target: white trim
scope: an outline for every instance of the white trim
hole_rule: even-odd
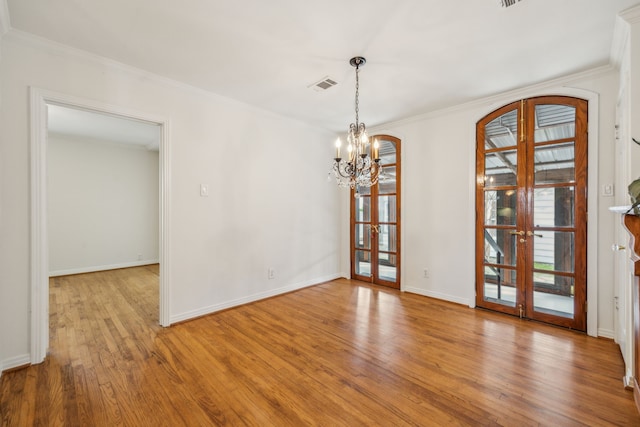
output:
[[[467,306],[473,309],[471,301],[467,298],[462,298],[455,296],[451,295],[415,287],[405,287],[404,291],[424,296],[455,303]]]
[[[487,104],[495,105],[492,111],[504,105],[504,99],[509,99],[518,100],[547,93],[551,90],[560,87],[569,87],[568,85],[578,80],[591,79],[608,74],[614,71],[614,67],[607,65],[582,72],[569,75],[525,87],[518,88],[510,91],[481,98],[461,104],[394,121],[381,124],[374,128],[396,128],[396,127],[448,115],[455,113],[468,111],[480,108],[487,108]]]
[[[615,333],[613,330],[600,328],[598,330],[598,337],[609,338],[607,339],[615,340]]]
[[[171,324],[170,319],[171,307],[170,300],[171,290],[170,235],[170,218],[171,208],[170,199],[171,155],[170,150],[171,146],[170,141],[170,120],[163,120],[161,128],[161,137],[159,151],[159,163],[160,177],[159,200],[160,210],[159,227],[160,245],[159,249],[160,265],[159,273],[160,283],[159,314],[159,322],[162,327],[169,327]]]
[[[213,305],[171,316],[171,324],[189,320],[216,312],[276,296],[286,293],[317,285],[341,278],[341,274],[333,274],[324,277],[289,285],[263,292],[258,293],[226,302]]]
[[[30,166],[31,208],[31,243],[30,247],[31,291],[31,325],[30,336],[31,346],[30,351],[32,364],[43,362],[47,352],[49,337],[48,271],[47,208],[46,182],[47,172],[46,136],[47,128],[47,107],[43,96],[36,90],[31,89],[30,94],[30,145],[31,151]]]
[[[314,127],[326,133],[327,129],[302,120],[285,115],[223,95],[154,73],[102,56],[29,33],[11,27],[6,35],[5,40],[21,45],[34,48],[55,55],[65,55],[88,63],[95,64],[112,69],[122,71],[147,80],[191,93],[213,99],[219,102],[225,102],[241,106],[266,117],[276,117],[299,123],[309,127]]]
[[[623,61],[624,55],[629,39],[630,25],[640,23],[640,4],[631,7],[619,13],[616,18],[612,43],[610,54],[610,63],[616,68],[620,68]]]
[[[599,184],[599,155],[599,94],[584,90],[572,89],[571,92],[576,91],[575,96],[588,101],[588,178],[587,193],[588,197],[587,206],[588,215],[587,232],[587,299],[588,303],[587,322],[587,335],[597,337],[599,329],[598,318],[598,294],[598,224],[599,218],[598,214]]]
[[[31,279],[31,319],[30,340],[31,344],[30,355],[31,363],[39,363],[43,361],[47,352],[49,337],[49,317],[48,302],[49,286],[47,226],[47,187],[46,178],[47,156],[46,152],[47,130],[47,104],[55,104],[115,115],[157,124],[161,126],[159,178],[160,182],[160,259],[159,323],[163,326],[169,326],[170,310],[170,266],[169,251],[170,185],[169,120],[130,109],[37,88],[30,87],[31,203],[31,255],[30,259]]]
[[[630,24],[640,23],[640,4],[637,4],[619,13],[618,16]]]
[[[104,271],[127,268],[149,265],[158,264],[160,259],[153,259],[151,260],[145,260],[129,262],[120,263],[108,265],[92,266],[88,267],[76,268],[62,270],[50,271],[49,273],[49,277],[53,277],[77,274],[89,273],[93,272]]]
[[[7,1],[5,0],[0,0],[0,39],[11,29],[10,18]]]
[[[13,357],[0,362],[0,368],[1,366],[0,375],[4,371],[28,365],[30,364],[30,358],[29,354],[25,354],[19,356]]]
[[[624,55],[628,41],[630,28],[628,23],[621,16],[617,16],[614,28],[613,39],[610,54],[610,63],[617,69],[619,69],[623,61]]]

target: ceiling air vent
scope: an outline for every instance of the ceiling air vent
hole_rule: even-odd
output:
[[[513,5],[517,2],[522,1],[520,0],[501,0],[501,5],[504,7],[508,7]]]
[[[311,88],[316,91],[323,91],[328,89],[336,85],[337,83],[336,81],[331,78],[327,77],[324,77],[323,79],[309,86]]]

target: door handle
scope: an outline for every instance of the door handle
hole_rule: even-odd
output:
[[[372,223],[371,228],[372,233],[379,233],[379,225],[373,225]]]
[[[531,231],[527,231],[527,236],[531,237],[532,236],[541,237],[542,239],[543,235],[542,234],[538,234],[534,233]]]
[[[515,235],[524,236],[525,232],[523,231],[510,231],[510,234]]]
[[[616,244],[613,244],[611,248],[613,250],[611,251],[616,251],[625,250],[626,248],[625,246]]]

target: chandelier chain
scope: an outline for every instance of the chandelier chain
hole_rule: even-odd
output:
[[[355,118],[356,128],[358,127],[359,123],[359,65],[360,64],[356,65],[356,81],[355,102]]]

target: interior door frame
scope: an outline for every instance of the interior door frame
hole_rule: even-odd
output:
[[[170,123],[168,119],[122,107],[33,87],[30,87],[30,193],[31,208],[30,231],[30,286],[31,290],[30,363],[34,364],[41,363],[45,359],[49,343],[49,277],[48,258],[47,187],[47,104],[53,104],[157,124],[161,127],[159,154],[159,225],[159,254],[160,264],[159,287],[159,324],[165,327],[170,326],[170,216]]]
[[[490,113],[504,106],[522,99],[541,96],[566,96],[580,98],[588,102],[588,134],[587,138],[589,165],[587,183],[589,219],[587,225],[587,300],[588,304],[587,319],[587,335],[595,337],[601,336],[614,339],[614,330],[599,329],[598,316],[598,272],[598,252],[599,248],[598,229],[599,162],[598,147],[600,136],[600,101],[598,93],[583,89],[559,86],[562,82],[555,81],[547,85],[541,85],[531,89],[520,91],[515,91],[504,96],[495,97],[478,110],[474,121],[470,121],[469,128],[469,168],[471,175],[469,190],[469,200],[470,206],[475,206],[476,174],[476,163],[475,154],[476,140],[475,135],[477,122]],[[470,210],[469,215],[469,220],[473,225],[473,235],[475,240],[475,210]],[[614,124],[614,116],[612,111],[611,117],[603,116],[603,120],[613,128]],[[470,285],[472,295],[475,295],[475,282]],[[475,297],[470,298],[474,303],[469,306],[475,306]],[[475,253],[472,260],[475,268]]]
[[[354,205],[355,189],[350,189],[349,210],[350,238],[349,242],[350,264],[351,277],[357,280],[368,281],[375,284],[386,286],[397,289],[401,289],[401,269],[402,263],[401,259],[402,249],[401,218],[401,192],[402,180],[401,176],[402,150],[402,140],[389,134],[381,133],[377,133],[370,137],[370,141],[376,138],[391,140],[395,142],[396,152],[396,237],[396,281],[392,282],[381,279],[373,274],[374,263],[373,262],[373,254],[378,254],[379,250],[377,237],[371,237],[371,276],[369,281],[365,276],[356,275],[355,262],[355,218]],[[378,215],[378,205],[371,202],[371,224]],[[378,195],[377,191],[378,185],[376,184],[371,190],[371,199],[374,194]]]
[[[629,261],[631,248],[624,248],[629,246],[629,232],[623,224],[623,218],[618,218],[615,223],[614,231],[615,237],[613,249],[617,249],[614,256],[614,311],[615,315],[614,340],[619,346],[625,363],[625,384],[633,384],[633,373],[634,359],[633,342],[634,338],[633,327],[633,284],[635,280]],[[615,155],[614,161],[616,173],[614,187],[619,190],[614,191],[614,205],[619,206],[627,205],[629,200],[628,194],[624,190],[628,184],[632,181],[630,159],[632,158],[631,151],[634,147],[630,135],[630,120],[628,116],[630,99],[628,87],[630,78],[627,70],[621,77],[620,89],[616,112]]]

